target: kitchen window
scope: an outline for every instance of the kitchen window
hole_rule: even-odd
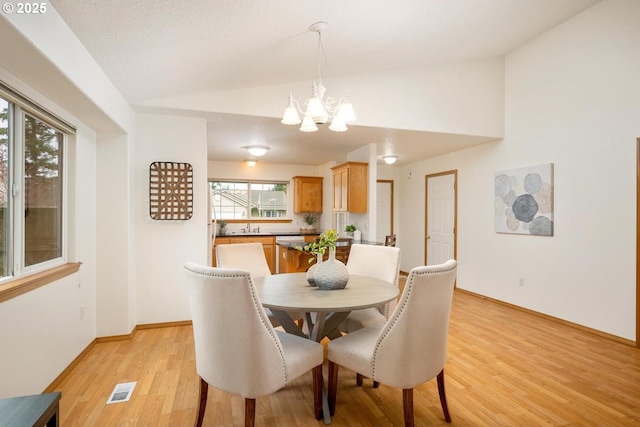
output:
[[[17,277],[60,265],[64,262],[64,238],[63,158],[65,141],[69,131],[75,130],[68,125],[56,126],[55,116],[6,86],[0,83],[0,283]]]
[[[287,217],[288,207],[288,200],[287,196],[288,182],[223,181],[209,181],[210,186],[212,213],[212,219],[223,220],[231,220],[282,219]]]

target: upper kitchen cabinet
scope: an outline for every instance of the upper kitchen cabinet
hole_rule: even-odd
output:
[[[342,212],[363,213],[367,212],[367,200],[368,196],[367,189],[367,173],[368,163],[348,162],[332,168],[333,176],[333,212]]]
[[[294,191],[294,213],[322,213],[323,182],[323,177],[297,176],[293,177]]]

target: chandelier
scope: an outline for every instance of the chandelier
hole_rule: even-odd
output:
[[[326,89],[322,84],[322,57],[326,59],[321,36],[322,30],[326,29],[327,23],[322,21],[313,24],[309,27],[309,31],[318,33],[318,81],[312,83],[312,88],[311,97],[304,101],[305,110],[303,110],[297,100],[295,100],[291,92],[289,95],[289,101],[284,113],[281,123],[288,125],[297,125],[301,123],[300,131],[305,132],[314,132],[318,130],[317,124],[324,124],[331,118],[329,129],[338,132],[342,132],[347,130],[346,122],[354,121],[355,117],[351,103],[349,102],[347,94],[337,101],[331,97],[324,98]],[[304,119],[301,122],[298,112],[304,115]]]

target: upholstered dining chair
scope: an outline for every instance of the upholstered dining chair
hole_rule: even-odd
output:
[[[313,375],[314,416],[318,419],[322,418],[322,379],[323,347],[319,343],[274,329],[261,304],[250,274],[247,270],[199,266],[193,263],[188,263],[184,266],[194,334],[197,372],[200,378],[200,391],[196,427],[202,426],[204,417],[209,385],[230,393],[239,394],[245,398],[245,426],[253,426],[255,419],[255,399],[275,392],[311,370]]]
[[[216,246],[216,266],[223,268],[231,268],[248,270],[254,279],[271,275],[271,272],[265,256],[262,243],[254,242],[252,243],[220,244]],[[290,317],[294,320],[299,322],[301,328],[304,317],[304,313],[300,312],[289,312]],[[278,327],[280,323],[270,309],[265,310],[273,326]]]
[[[451,422],[446,400],[444,378],[444,368],[446,360],[449,320],[457,267],[456,260],[451,260],[439,265],[417,267],[411,270],[398,305],[387,322],[383,325],[378,324],[367,327],[328,342],[327,356],[329,361],[328,373],[329,377],[328,398],[331,416],[335,413],[337,393],[338,366],[342,366],[369,377],[385,385],[403,389],[403,409],[405,426],[414,426],[413,395],[413,388],[437,376],[438,389],[445,420]]]
[[[397,287],[400,264],[400,248],[388,247],[376,245],[352,244],[349,259],[346,265],[350,275],[359,275],[379,279],[387,282]],[[349,333],[370,325],[378,323],[384,324],[396,305],[396,299],[379,307],[374,307],[351,312],[339,328],[341,331]]]

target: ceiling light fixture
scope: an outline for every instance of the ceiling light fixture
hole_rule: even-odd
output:
[[[251,159],[246,159],[248,160],[244,160],[245,164],[250,167],[254,167],[257,163],[257,160]]]
[[[240,147],[247,150],[248,150],[249,153],[254,156],[258,157],[263,156],[269,149],[270,151],[270,147],[262,145],[252,145],[248,146]]]
[[[395,163],[399,156],[395,155],[386,155],[381,158],[385,161],[385,163],[390,165],[391,164]]]
[[[325,22],[321,21],[313,24],[309,27],[309,31],[318,33],[318,82],[313,82],[311,97],[304,102],[305,110],[303,111],[298,102],[290,92],[289,96],[289,103],[285,110],[281,123],[288,125],[297,125],[301,123],[300,131],[305,132],[314,132],[318,130],[317,124],[325,124],[331,118],[330,130],[338,132],[342,132],[347,130],[346,122],[350,122],[356,120],[352,106],[348,99],[348,94],[341,98],[336,102],[334,98],[330,97],[324,98],[326,89],[322,84],[322,58],[326,64],[326,57],[322,43],[321,32],[329,25]],[[301,122],[298,112],[304,115],[304,119]]]

